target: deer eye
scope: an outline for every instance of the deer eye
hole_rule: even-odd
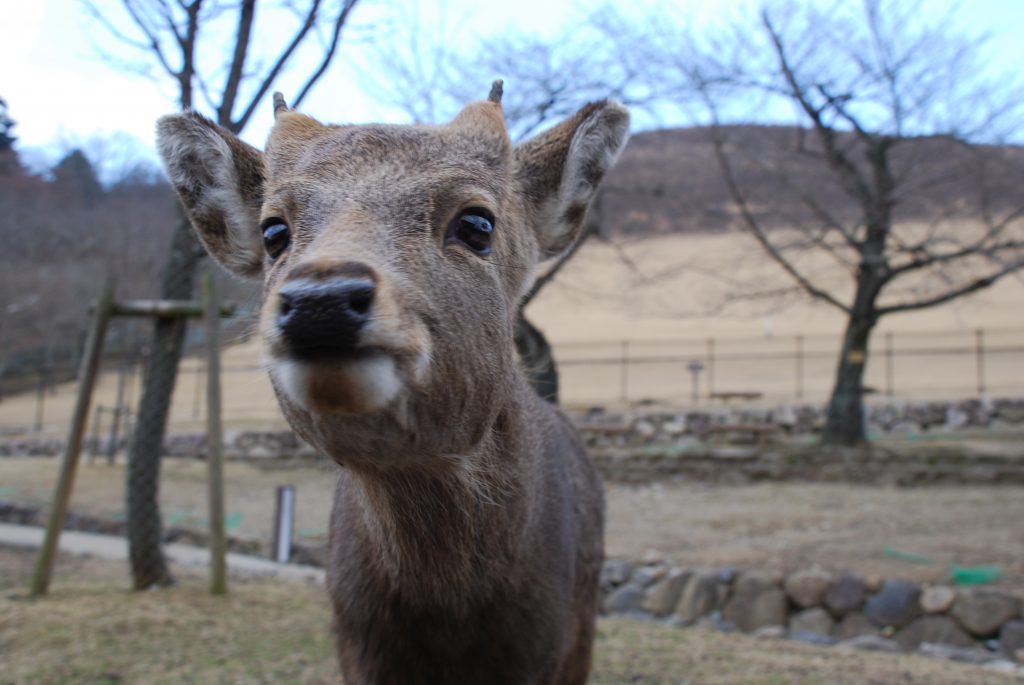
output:
[[[290,244],[290,228],[279,218],[271,218],[264,221],[262,225],[263,240],[265,249],[271,259],[277,259]]]
[[[456,241],[465,245],[481,256],[489,255],[493,230],[493,217],[487,210],[480,208],[470,208],[461,213],[450,228],[448,242]]]

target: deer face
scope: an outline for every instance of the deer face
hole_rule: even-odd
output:
[[[418,459],[466,453],[483,438],[519,377],[511,335],[518,302],[531,283],[536,263],[570,245],[580,231],[588,201],[625,139],[629,115],[616,103],[593,104],[544,134],[515,148],[509,141],[497,102],[474,103],[445,126],[326,126],[300,113],[280,112],[264,152],[259,152],[197,114],[180,114],[161,119],[158,128],[159,147],[171,179],[210,254],[232,272],[265,279],[259,327],[269,374],[287,418],[301,436],[340,461]]]

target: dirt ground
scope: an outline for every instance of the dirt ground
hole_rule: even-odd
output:
[[[688,483],[668,483],[637,486],[607,484],[607,555],[630,559],[657,558],[688,566],[723,566],[788,571],[816,564],[828,569],[925,582],[943,582],[951,565],[1000,565],[1005,573],[996,585],[1024,595],[1024,489],[1011,487],[943,487],[909,488],[820,483],[767,483],[737,486]],[[275,486],[293,484],[297,489],[296,530],[299,538],[313,543],[324,538],[337,468],[327,462],[295,468],[266,468],[235,462],[226,465],[226,491],[229,534],[270,542]],[[167,459],[162,472],[161,503],[165,525],[206,526],[206,472],[204,462]],[[124,469],[121,465],[83,464],[79,471],[71,507],[73,511],[123,518]],[[39,505],[49,502],[58,464],[57,459],[0,459],[0,500]],[[906,553],[926,557],[934,563],[916,563],[903,559]]]
[[[322,588],[311,584],[231,579],[229,597],[211,598],[199,574],[177,570],[180,583],[171,589],[139,593],[129,592],[125,565],[80,558],[60,558],[49,597],[31,602],[24,595],[35,554],[0,547],[0,685],[257,685],[325,685],[338,682]],[[1001,685],[1019,681],[979,667],[911,656],[866,653],[694,629],[681,629],[617,618],[599,620],[592,683],[598,685],[642,684],[647,685],[855,685],[874,683],[893,685]]]

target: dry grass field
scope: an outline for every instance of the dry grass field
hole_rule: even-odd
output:
[[[229,596],[215,599],[206,593],[204,581],[195,573],[178,569],[180,585],[156,592],[130,593],[125,565],[80,558],[61,558],[50,597],[30,602],[22,595],[35,557],[29,553],[0,547],[0,685],[258,685],[325,685],[338,682],[329,633],[329,618],[321,588],[311,584],[232,580]],[[1007,685],[1017,680],[979,667],[909,656],[865,653],[692,629],[683,630],[618,618],[600,620],[591,682],[595,685],[680,685],[860,685],[867,683],[894,685]]]
[[[590,242],[528,308],[528,316],[546,333],[562,363],[563,401],[571,407],[621,403],[623,383],[629,400],[652,398],[669,405],[688,406],[692,387],[686,367],[690,360],[706,358],[708,338],[715,338],[715,389],[719,391],[757,391],[767,405],[793,401],[796,391],[796,335],[803,335],[802,399],[822,402],[830,389],[842,318],[834,309],[804,300],[788,301],[787,306],[741,301],[723,310],[717,306],[736,287],[771,289],[782,281],[751,241],[740,234],[652,237],[615,245]],[[954,398],[973,394],[976,380],[975,329],[986,329],[986,346],[1024,346],[1024,278],[1007,278],[986,292],[936,309],[901,315],[883,321],[867,371],[867,384],[880,389],[886,385],[883,351],[886,331],[893,333],[895,398]],[[227,348],[224,357],[224,419],[228,428],[268,429],[285,427],[261,364],[258,342],[254,340]],[[195,359],[184,360],[171,415],[171,431],[202,431],[204,378]],[[993,397],[1024,394],[1024,352],[991,354],[985,358],[986,391]],[[35,393],[4,398],[0,406],[0,430],[31,427],[37,414]],[[68,383],[45,399],[44,421],[48,430],[62,434],[74,399],[74,384]],[[110,407],[116,402],[116,375],[111,369],[101,378],[96,403]],[[620,365],[579,363],[590,358],[619,359],[627,340],[631,362],[624,380]],[[139,396],[138,376],[127,387],[130,402]],[[642,360],[666,356],[678,359],[658,364]],[[959,355],[928,351],[952,347],[962,350]]]
[[[688,566],[752,568],[788,572],[815,564],[838,572],[847,570],[921,582],[944,582],[950,565],[1000,565],[1006,573],[997,584],[1024,597],[1024,491],[1010,487],[954,487],[904,488],[822,483],[769,483],[735,486],[688,483],[666,483],[640,486],[606,485],[608,516],[606,538],[608,556],[636,560],[650,556]],[[315,466],[267,469],[243,463],[226,464],[226,506],[230,534],[261,541],[266,549],[270,541],[275,486],[293,484],[297,491],[296,530],[300,539],[315,543],[323,540],[331,502],[336,466],[325,463]],[[206,528],[206,466],[201,462],[172,459],[164,462],[161,484],[161,505],[166,524],[201,529]],[[72,510],[116,519],[123,517],[124,467],[85,464],[80,469],[71,505]],[[0,460],[0,500],[45,506],[49,502],[58,462],[52,459]],[[913,564],[885,554],[886,548],[929,557],[934,565]]]

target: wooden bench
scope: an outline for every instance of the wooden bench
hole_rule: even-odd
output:
[[[713,400],[720,400],[726,403],[732,400],[740,400],[751,401],[763,398],[763,393],[755,391],[737,391],[735,392],[714,392],[709,394],[709,398]]]
[[[706,435],[740,436],[749,438],[751,442],[758,444],[762,444],[766,438],[779,432],[780,430],[779,426],[772,424],[719,424],[707,427],[706,431]]]

